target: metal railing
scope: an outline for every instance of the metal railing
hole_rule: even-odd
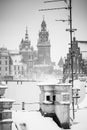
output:
[[[15,110],[21,110],[34,111],[39,111],[40,107],[40,102],[21,102],[17,103],[18,102],[14,103],[12,109]]]

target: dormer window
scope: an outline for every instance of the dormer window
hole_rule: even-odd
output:
[[[46,97],[46,101],[54,102],[56,99],[56,95],[50,96],[52,95],[47,95]]]
[[[46,96],[46,100],[49,101],[50,101],[50,96],[48,96],[50,95]]]
[[[57,100],[56,99],[56,96],[54,94],[53,96],[53,101]]]

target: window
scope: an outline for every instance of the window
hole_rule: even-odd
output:
[[[0,120],[2,120],[2,113],[0,113]]]
[[[31,59],[31,56],[29,54],[29,59]]]
[[[7,73],[4,74],[7,76]]]
[[[7,59],[7,56],[4,58]]]
[[[46,100],[49,101],[50,101],[50,96],[46,96]]]
[[[5,67],[5,71],[7,71],[7,67]]]
[[[14,70],[16,70],[16,66],[14,64]]]
[[[56,96],[54,94],[53,96],[53,101],[57,100],[56,99]]]
[[[7,61],[5,61],[5,65],[7,65]]]
[[[19,67],[18,65],[18,69],[19,71]]]
[[[76,60],[74,56],[73,58],[73,62],[75,65],[75,60]]]
[[[1,65],[1,60],[0,63]]]
[[[77,59],[77,65],[79,65],[79,59]]]
[[[69,94],[63,94],[63,101],[69,101],[70,97]]]

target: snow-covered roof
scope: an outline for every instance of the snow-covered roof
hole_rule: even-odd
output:
[[[12,130],[17,130],[18,127],[18,130],[22,130],[24,127],[24,130],[60,130],[62,129],[58,127],[56,123],[51,119],[53,118],[47,117],[43,117],[40,112],[34,111],[35,112],[31,112],[23,111],[25,112],[21,111],[16,111],[18,112],[13,112],[12,115],[13,123]]]
[[[15,101],[7,98],[0,98],[0,103],[3,102],[13,102]]]
[[[23,130],[21,129],[28,130],[60,130],[62,129],[58,127],[56,123],[51,119],[53,118],[47,117],[43,117],[39,111],[30,111],[30,112],[23,110],[25,111],[12,111],[12,119],[13,121],[12,126],[12,130]],[[76,108],[77,110],[75,113],[75,119],[74,119],[70,129],[73,130],[87,130],[87,93],[83,101],[84,102],[81,102],[78,106],[78,108]]]
[[[6,91],[4,96],[11,99],[16,101],[16,103],[20,103],[23,102],[28,103],[39,102],[39,95],[41,92],[39,86],[37,86],[37,82],[22,82],[22,85],[19,81],[18,85],[16,82],[9,82],[8,85],[8,89]]]
[[[61,86],[59,87],[64,86],[71,86],[71,84],[69,83],[59,83],[55,80],[56,81],[47,81],[49,82],[45,81],[47,82],[42,82],[38,83],[38,86],[47,86],[45,85],[52,86]]]
[[[34,68],[38,68],[43,67],[41,68],[46,67],[50,67],[52,65],[46,64],[37,64],[39,65],[34,65]]]
[[[9,50],[9,52],[11,55],[15,55],[19,54],[19,50],[15,49],[17,50]]]

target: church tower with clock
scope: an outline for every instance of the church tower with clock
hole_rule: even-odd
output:
[[[51,47],[49,39],[49,34],[47,30],[46,23],[43,17],[43,20],[41,24],[41,31],[39,33],[39,37],[37,45],[38,53],[38,64],[50,64],[51,63],[50,52],[50,47]]]

